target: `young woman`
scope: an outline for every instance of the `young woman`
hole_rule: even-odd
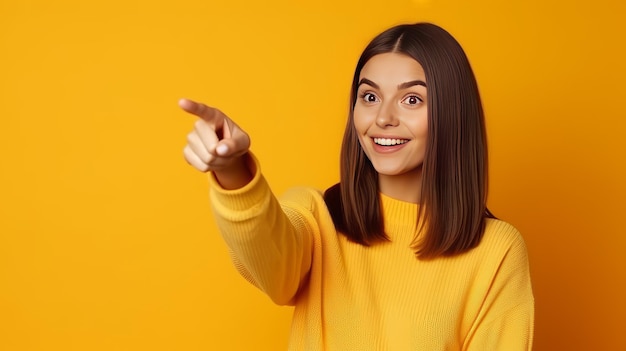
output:
[[[250,137],[219,110],[187,100],[180,100],[182,109],[199,117],[184,149],[185,160],[200,171],[211,171],[211,204],[218,224],[239,272],[277,303],[295,305],[289,350],[531,350],[533,332],[534,306],[525,245],[516,228],[493,217],[486,207],[487,181],[487,152],[483,112],[475,78],[462,48],[444,29],[428,23],[395,26],[378,35],[365,49],[357,65],[352,84],[350,112],[342,144],[340,182],[323,193],[310,189],[293,189],[278,200],[267,185],[255,157],[249,151]]]

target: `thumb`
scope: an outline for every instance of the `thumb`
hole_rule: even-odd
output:
[[[215,149],[215,153],[216,152],[218,156],[228,156],[230,152],[233,148],[228,144],[232,144],[226,140],[221,140],[217,145]]]
[[[224,124],[223,134],[222,138],[216,145],[215,151],[218,156],[227,157],[235,157],[243,155],[249,150],[250,144],[250,139],[247,133],[246,133],[241,129],[231,120],[227,120]]]

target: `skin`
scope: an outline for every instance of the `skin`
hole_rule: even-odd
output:
[[[186,161],[193,167],[202,172],[212,171],[220,185],[226,189],[238,189],[248,184],[254,175],[253,163],[249,161],[248,153],[250,145],[250,137],[237,125],[218,109],[186,99],[179,100],[179,106],[185,111],[198,117],[192,132],[188,134],[187,143],[183,151]]]
[[[422,169],[428,133],[426,97],[427,92],[425,74],[421,65],[411,57],[397,53],[384,53],[372,57],[365,65],[360,73],[357,99],[354,109],[354,124],[362,148],[378,173],[380,191],[386,195],[406,202],[419,203],[421,195]],[[395,145],[380,145],[379,137],[383,139],[382,143]]]

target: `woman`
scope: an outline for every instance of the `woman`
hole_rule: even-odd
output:
[[[211,171],[211,203],[218,224],[239,272],[277,303],[295,305],[289,350],[529,350],[532,346],[534,305],[524,241],[514,227],[493,217],[486,208],[487,178],[487,155],[484,119],[476,81],[463,49],[444,29],[428,23],[395,26],[378,35],[365,49],[357,65],[352,84],[350,113],[341,147],[341,181],[323,194],[311,189],[293,189],[277,201],[260,172],[258,161],[249,153],[250,137],[218,110],[185,99],[179,103],[184,110],[200,117],[184,151],[186,161],[202,172]]]

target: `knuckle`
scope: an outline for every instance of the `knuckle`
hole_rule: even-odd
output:
[[[200,130],[204,127],[205,123],[204,120],[200,119],[199,119],[194,123],[194,127],[196,130]]]
[[[183,154],[185,161],[189,164],[193,166],[193,157],[191,156],[191,152],[189,148],[187,147],[183,150]]]
[[[213,156],[207,153],[208,154],[202,155],[204,156],[199,156],[200,159],[203,163],[208,165],[209,164],[213,161]]]
[[[188,134],[186,139],[188,143],[188,144],[192,144],[194,142],[195,138],[195,133],[193,132]]]
[[[207,106],[205,104],[201,103],[197,103],[196,108],[196,112],[199,114],[201,114],[205,112],[207,108]]]

